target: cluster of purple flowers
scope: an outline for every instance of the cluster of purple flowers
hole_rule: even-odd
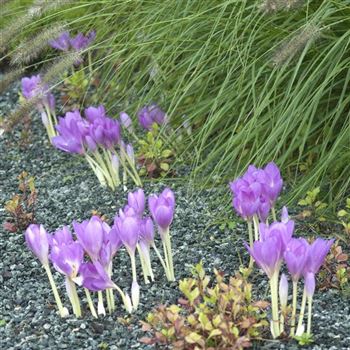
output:
[[[89,107],[84,110],[84,119],[79,111],[67,112],[64,117],[59,117],[59,121],[56,127],[58,136],[52,138],[52,142],[55,147],[69,153],[84,155],[102,185],[107,185],[114,189],[120,184],[119,173],[119,163],[124,169],[125,179],[126,181],[126,170],[137,186],[141,186],[141,182],[136,169],[136,165],[133,148],[131,144],[125,145],[121,137],[121,129],[119,121],[111,118],[106,115],[105,109],[102,105],[97,107]]]
[[[253,217],[258,217],[261,221],[265,221],[269,214],[271,207],[272,209],[281,191],[283,184],[279,169],[274,162],[270,162],[262,169],[257,168],[253,165],[249,165],[247,172],[241,177],[230,183],[230,188],[233,194],[233,206],[238,214],[247,220],[252,220]]]
[[[280,285],[281,313],[279,313],[278,294],[278,283],[281,266],[284,260],[291,275],[293,283],[293,304],[291,322],[291,335],[294,336],[297,304],[297,287],[298,281],[303,275],[304,281],[304,293],[301,306],[297,334],[303,333],[303,319],[307,297],[309,304],[309,310],[307,330],[308,335],[311,331],[311,311],[312,299],[315,288],[315,276],[319,270],[334,241],[317,238],[311,245],[304,238],[294,238],[294,221],[289,219],[287,207],[282,208],[281,221],[277,221],[274,210],[274,206],[283,186],[283,182],[279,168],[272,161],[262,169],[258,169],[254,165],[250,165],[246,173],[241,177],[230,183],[230,187],[233,194],[233,206],[236,212],[248,222],[249,242],[246,247],[258,266],[264,270],[270,280],[272,316],[271,330],[274,337],[278,337],[284,330],[284,316],[283,312],[286,308],[288,292],[288,284],[286,276],[282,274]],[[268,219],[271,208],[272,210],[273,222],[268,225]],[[253,242],[252,221],[255,229],[255,240]],[[251,260],[250,267],[253,261]]]
[[[41,115],[42,121],[47,131],[49,138],[50,138],[56,135],[54,127],[56,123],[55,108],[55,99],[53,94],[49,92],[49,88],[47,84],[43,84],[40,75],[34,75],[30,77],[26,77],[22,78],[21,82],[22,92],[22,96],[27,100],[37,99],[36,103],[36,107]]]
[[[153,124],[162,125],[167,123],[167,116],[165,112],[158,106],[156,104],[152,104],[143,107],[137,112],[139,123],[141,127],[147,130],[151,130]]]
[[[49,44],[51,47],[56,49],[62,51],[66,52],[70,50],[76,50],[76,51],[85,49],[86,48],[93,42],[96,36],[96,32],[95,31],[91,31],[86,35],[79,33],[74,37],[71,37],[68,31],[66,31],[61,34],[58,38],[51,40],[49,40]]]
[[[168,279],[174,279],[174,273],[172,263],[168,262],[172,251],[165,251],[165,262],[155,245],[154,238],[154,225],[151,217],[143,217],[145,209],[145,195],[142,188],[128,195],[128,204],[116,216],[112,227],[95,215],[81,223],[73,221],[74,235],[66,226],[49,235],[42,225],[33,224],[28,227],[25,233],[27,245],[38,258],[48,273],[49,277],[61,315],[68,315],[63,307],[49,269],[49,261],[51,261],[55,269],[65,276],[66,290],[74,312],[77,317],[81,317],[81,310],[76,285],[83,286],[92,314],[98,317],[89,291],[98,292],[98,314],[105,313],[103,303],[102,291],[106,290],[107,305],[110,312],[115,309],[113,289],[117,289],[127,311],[136,310],[139,302],[139,287],[137,280],[135,257],[136,249],[139,254],[145,282],[149,283],[149,277],[154,280],[151,264],[150,248],[153,247],[161,261]],[[158,196],[153,194],[149,198],[149,206],[152,217],[159,230],[161,239],[165,245],[170,240],[169,227],[173,219],[175,206],[175,198],[173,192],[167,188]],[[128,294],[123,292],[112,280],[113,265],[113,258],[123,245],[131,257],[132,275],[131,300]]]

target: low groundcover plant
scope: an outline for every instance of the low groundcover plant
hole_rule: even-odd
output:
[[[80,223],[73,221],[74,235],[66,225],[52,234],[48,233],[42,225],[31,224],[25,232],[26,242],[31,251],[37,256],[47,273],[61,317],[68,316],[68,310],[63,305],[51,273],[49,262],[51,261],[55,269],[65,277],[66,290],[75,316],[82,317],[81,307],[76,285],[83,287],[91,313],[95,317],[106,313],[103,298],[103,290],[105,292],[109,314],[115,310],[115,302],[114,289],[119,293],[125,309],[130,313],[138,307],[140,295],[140,289],[137,279],[135,252],[138,251],[140,258],[145,282],[149,284],[149,277],[154,280],[151,262],[150,248],[154,248],[169,281],[175,280],[175,276],[172,261],[169,227],[173,218],[175,206],[175,198],[173,192],[167,187],[159,196],[153,195],[149,197],[149,207],[164,246],[164,260],[156,246],[154,239],[154,231],[153,222],[150,217],[143,217],[145,208],[145,196],[142,189],[129,193],[128,202],[124,209],[119,211],[114,220],[114,225],[111,227],[98,216],[94,216]],[[131,297],[112,281],[113,275],[113,258],[123,245],[126,249],[131,259],[132,280],[131,291]],[[97,312],[90,292],[97,292],[98,296]]]

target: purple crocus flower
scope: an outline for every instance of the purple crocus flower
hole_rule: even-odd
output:
[[[152,104],[148,106],[145,106],[138,111],[137,113],[140,125],[145,129],[151,130],[153,124],[155,123],[159,125],[166,123],[166,113],[160,109],[160,107],[155,104]]]
[[[48,259],[49,247],[48,236],[47,232],[43,226],[43,225],[32,224],[25,230],[25,239],[28,247],[37,257],[44,266],[48,264]]]
[[[99,260],[100,252],[104,239],[105,235],[107,235],[111,228],[97,216],[92,216],[91,220],[86,220],[81,223],[73,222],[73,226],[79,242],[92,260],[94,262]]]
[[[148,244],[152,243],[154,240],[154,227],[152,219],[149,217],[145,218],[140,222],[140,238]]]
[[[303,238],[292,238],[288,243],[285,250],[284,255],[284,259],[286,263],[288,270],[291,275],[293,281],[296,282],[298,281],[303,272],[308,255],[309,245],[307,241]]]
[[[273,205],[280,193],[283,185],[283,181],[280,174],[280,170],[274,162],[269,162],[262,171],[261,168],[257,174],[257,179],[262,185],[265,196],[269,199],[271,204]]]
[[[135,158],[134,149],[132,145],[131,144],[127,144],[126,148],[126,152],[128,157],[133,164],[135,164]]]
[[[139,223],[139,219],[133,209],[129,208],[126,212],[120,211],[119,217],[117,216],[114,221],[113,229],[117,231],[119,237],[125,246],[131,253],[135,253],[136,246],[139,238],[140,230]],[[135,215],[131,215],[132,211]]]
[[[39,110],[44,110],[42,105],[46,105],[52,112],[55,107],[55,99],[53,95],[48,90],[48,86],[42,83],[40,75],[33,76],[22,78],[21,82],[22,88],[22,93],[25,99],[29,100],[39,95],[42,95],[40,100],[37,105]]]
[[[129,207],[133,208],[136,214],[141,218],[145,209],[145,195],[143,190],[142,189],[138,189],[138,190],[134,192],[130,192],[128,195],[128,203]]]
[[[96,36],[96,32],[94,31],[90,31],[85,37],[82,33],[78,33],[74,38],[70,38],[70,43],[73,49],[74,48],[76,50],[80,50],[84,49],[90,45],[93,40],[94,42],[94,40]]]
[[[114,286],[113,282],[109,279],[105,279],[105,275],[101,276],[101,275],[93,263],[84,263],[80,266],[79,273],[79,278],[77,281],[77,283],[88,289],[92,291],[100,291],[104,290],[108,288],[113,288]]]
[[[73,243],[73,237],[71,232],[67,226],[65,226],[61,229],[56,230],[54,234],[48,236],[50,246],[56,246],[67,245]]]
[[[51,248],[50,258],[56,270],[61,273],[72,279],[76,277],[83,261],[84,251],[81,245],[77,241],[69,244],[55,245]]]
[[[324,261],[331,247],[334,242],[334,239],[329,240],[325,240],[321,238],[317,238],[310,246],[309,248],[308,255],[304,270],[304,274],[308,273],[306,272],[311,272],[315,274],[318,273],[318,272]]]
[[[133,132],[132,121],[129,115],[125,112],[120,112],[120,120],[121,124],[124,128],[130,132]]]
[[[294,231],[294,221],[291,220],[286,223],[279,222],[275,222],[270,225],[265,225],[267,224],[261,223],[259,225],[259,229],[261,240],[265,240],[269,237],[273,236],[277,236],[280,237],[282,245],[283,253],[285,250],[287,245],[291,239]]]
[[[60,34],[61,35],[57,38],[52,40],[49,40],[49,45],[53,48],[57,49],[58,50],[67,52],[69,50],[70,46],[70,39],[69,32],[67,31]]]
[[[87,121],[83,119],[78,111],[74,111],[72,112],[67,112],[64,118],[60,117],[56,129],[58,132],[58,136],[52,138],[52,142],[55,147],[69,153],[75,153],[82,154],[85,152],[84,147],[84,141],[88,133],[88,125]]]
[[[307,272],[304,278],[305,288],[306,296],[308,297],[312,297],[314,293],[316,285],[315,276],[315,274],[311,272]]]
[[[157,224],[162,230],[167,230],[173,220],[175,204],[175,200],[174,193],[167,187],[159,196],[155,195],[150,196],[148,202],[150,211],[154,220]]]
[[[93,139],[95,143],[107,148],[111,148],[120,142],[121,138],[121,134],[120,125],[118,121],[110,118],[106,116],[104,106],[100,106],[98,107],[90,107],[84,111],[87,118],[90,122],[89,131],[89,136]]]

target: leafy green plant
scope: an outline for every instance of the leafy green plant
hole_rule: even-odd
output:
[[[313,216],[316,219],[320,221],[324,221],[326,220],[324,216],[323,217],[324,212],[327,207],[327,204],[319,200],[318,201],[318,197],[320,192],[320,187],[317,187],[309,191],[307,191],[305,198],[302,199],[298,201],[298,205],[305,207],[305,208],[299,216],[302,218],[305,218]]]
[[[24,230],[29,224],[35,222],[35,207],[37,196],[37,192],[34,181],[34,177],[29,176],[27,172],[23,171],[18,177],[19,181],[19,194],[15,194],[10,200],[6,202],[5,209],[10,216],[10,219],[4,223],[4,228],[11,232],[15,232]]]
[[[350,240],[350,198],[347,198],[346,201],[346,208],[338,211],[337,215],[340,220],[348,239]]]
[[[349,290],[350,288],[349,281],[350,283],[350,262],[348,254],[344,253],[339,241],[338,239],[333,245],[330,252],[326,258],[324,265],[323,265],[319,274],[320,285],[320,289],[325,289],[334,288],[339,289],[343,291]]]
[[[147,132],[145,138],[139,140],[138,161],[141,166],[140,175],[146,175],[150,177],[162,177],[172,172],[170,168],[173,156],[173,151],[167,148],[166,144],[163,140],[160,127],[155,123],[154,123],[151,130]]]
[[[169,306],[161,305],[148,315],[146,321],[142,321],[143,330],[149,332],[151,336],[143,337],[140,341],[146,344],[155,344],[167,346],[177,350],[206,348],[211,349],[228,348],[241,349],[250,347],[253,339],[259,338],[268,324],[264,310],[269,305],[263,301],[252,302],[251,285],[238,272],[235,277],[230,277],[228,282],[225,282],[223,273],[214,270],[215,277],[213,281],[206,275],[201,262],[194,267],[193,278],[187,278],[179,281],[179,287],[184,296],[178,300],[179,305],[173,305]]]

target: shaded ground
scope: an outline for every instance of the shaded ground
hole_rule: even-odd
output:
[[[62,320],[57,316],[52,295],[44,272],[37,261],[25,246],[23,235],[5,232],[1,225],[0,236],[1,261],[0,266],[0,320],[5,320],[0,328],[1,349],[99,349],[103,342],[110,349],[148,349],[145,345],[138,343],[138,338],[143,335],[138,322],[158,303],[175,302],[178,296],[177,283],[168,283],[155,262],[156,283],[149,285],[141,284],[141,300],[139,311],[133,315],[126,326],[117,318],[126,316],[120,307],[115,315],[96,320],[88,316],[78,321],[72,317]],[[126,203],[126,194],[121,191],[114,193],[100,187],[93,174],[85,163],[52,148],[46,138],[40,123],[37,119],[32,125],[32,134],[28,148],[18,149],[18,132],[0,137],[0,201],[1,205],[0,218],[2,223],[7,216],[2,206],[17,190],[17,175],[24,170],[35,176],[38,193],[37,221],[44,224],[48,230],[53,230],[65,224],[70,224],[73,219],[82,220],[90,217],[91,210],[95,209],[112,218],[116,210]],[[175,190],[177,201],[176,215],[172,227],[175,270],[178,278],[189,275],[191,266],[202,259],[207,272],[214,267],[231,274],[240,264],[240,256],[246,259],[243,244],[245,237],[244,226],[239,225],[233,230],[222,231],[216,226],[206,230],[210,218],[221,214],[215,200],[222,191],[217,189],[197,193],[193,192],[182,182],[167,184]],[[316,335],[313,349],[350,349],[350,313],[349,300],[341,297],[337,291],[330,290],[315,295],[313,325],[313,330]],[[129,260],[124,252],[119,252],[115,260],[115,281],[122,287],[128,289],[130,285]],[[4,116],[15,102],[17,93],[9,92],[0,97],[0,113]],[[255,348],[297,348],[295,343],[266,342]],[[267,284],[265,278],[259,278],[255,289],[261,298],[267,297]],[[166,184],[147,183],[144,190],[148,194],[162,190]],[[55,278],[64,296],[62,277],[56,273]]]

